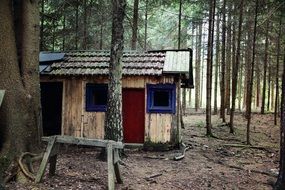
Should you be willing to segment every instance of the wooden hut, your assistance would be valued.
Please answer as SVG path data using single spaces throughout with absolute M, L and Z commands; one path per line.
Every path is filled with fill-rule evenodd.
M 122 98 L 123 124 L 124 143 L 176 143 L 180 141 L 180 87 L 193 87 L 192 62 L 192 52 L 190 48 L 185 50 L 170 50 L 143 52 L 124 52 L 123 59 Z M 104 51 L 82 52 L 57 53 L 40 53 L 41 93 L 43 117 L 43 126 L 45 135 L 59 134 L 80 137 L 104 139 L 104 123 L 106 108 L 110 52 Z

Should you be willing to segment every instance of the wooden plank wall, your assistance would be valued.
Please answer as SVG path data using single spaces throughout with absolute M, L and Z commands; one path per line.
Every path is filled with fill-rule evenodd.
M 82 98 L 82 81 L 79 79 L 68 79 L 70 80 L 65 80 L 63 84 L 63 99 L 62 126 L 62 131 L 63 135 L 69 135 L 77 137 L 81 137 L 81 121 L 82 103 L 83 105 Z
M 62 121 L 62 131 L 63 135 L 69 135 L 77 137 L 82 137 L 102 139 L 104 138 L 104 126 L 105 112 L 87 112 L 85 108 L 85 88 L 87 83 L 107 83 L 107 77 L 99 77 L 93 78 L 87 77 L 85 78 L 73 78 L 63 79 L 63 98 Z M 150 114 L 146 113 L 146 107 L 145 110 L 145 139 L 151 140 L 153 142 L 169 142 L 171 137 L 171 130 L 174 126 L 172 121 L 176 114 Z M 173 83 L 174 81 L 173 77 L 143 77 L 138 76 L 136 77 L 124 77 L 122 84 L 123 88 L 146 88 L 147 83 L 153 84 L 160 83 Z M 147 99 L 147 90 L 145 90 L 145 102 Z

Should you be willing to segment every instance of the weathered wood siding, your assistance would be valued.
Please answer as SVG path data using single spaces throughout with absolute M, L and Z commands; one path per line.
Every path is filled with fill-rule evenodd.
M 63 98 L 62 121 L 62 131 L 63 135 L 69 135 L 77 137 L 97 138 L 100 139 L 104 138 L 104 126 L 105 112 L 87 112 L 85 108 L 85 96 L 86 91 L 85 88 L 87 83 L 108 83 L 107 77 L 84 77 L 75 77 L 77 78 L 53 79 L 43 78 L 42 81 L 63 81 Z M 146 113 L 146 107 L 145 110 L 145 141 L 158 142 L 169 142 L 171 138 L 171 129 L 176 128 L 175 122 L 172 122 L 174 117 L 176 117 L 176 114 L 161 114 L 151 113 L 153 114 Z M 122 84 L 123 88 L 145 88 L 145 101 L 147 101 L 147 95 L 146 84 L 169 83 L 174 83 L 174 77 L 149 77 L 137 76 L 135 77 L 124 77 Z
M 63 135 L 69 135 L 77 137 L 81 137 L 81 123 L 82 103 L 83 105 L 82 98 L 82 81 L 78 79 L 68 79 L 70 80 L 65 80 L 63 83 L 63 102 L 62 123 L 62 131 Z

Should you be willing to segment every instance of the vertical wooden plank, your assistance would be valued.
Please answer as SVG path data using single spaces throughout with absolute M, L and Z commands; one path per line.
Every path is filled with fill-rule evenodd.
M 123 182 L 123 180 L 120 172 L 119 165 L 120 158 L 119 157 L 119 151 L 118 149 L 114 149 L 114 170 L 117 182 L 117 183 L 122 184 Z
M 63 86 L 62 95 L 62 109 L 61 118 L 62 116 L 61 123 L 61 135 L 64 135 L 65 117 L 65 103 L 66 99 L 65 98 L 66 84 L 65 80 L 63 81 L 62 82 Z
M 84 137 L 84 119 L 85 103 L 84 105 L 85 99 L 85 92 L 86 84 L 85 80 L 82 80 L 81 83 L 81 110 L 80 108 L 81 112 L 81 120 L 80 127 L 81 125 L 80 133 L 80 137 Z
M 107 145 L 107 157 L 108 173 L 108 190 L 114 190 L 115 186 L 114 177 L 114 171 L 113 158 L 113 154 L 112 145 L 113 144 L 109 143 Z
M 176 109 L 177 115 L 177 137 L 176 142 L 177 140 L 176 144 L 177 142 L 179 146 L 180 145 L 181 139 L 181 116 L 180 118 L 181 110 L 181 105 L 180 101 L 181 95 L 181 78 L 180 75 L 177 83 L 176 85 L 177 87 L 177 111 Z

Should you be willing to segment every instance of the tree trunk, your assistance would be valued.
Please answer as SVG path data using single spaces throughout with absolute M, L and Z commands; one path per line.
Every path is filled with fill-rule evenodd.
M 251 72 L 248 82 L 247 99 L 247 136 L 246 141 L 247 139 L 247 144 L 250 144 L 250 131 L 251 113 L 252 96 L 253 80 L 254 72 L 255 58 L 256 50 L 255 52 L 256 46 L 256 41 L 257 29 L 256 31 L 257 26 L 258 8 L 258 0 L 256 1 L 255 10 L 255 15 L 254 26 L 253 37 L 252 60 L 250 72 Z
M 225 76 L 226 80 L 225 97 L 225 106 L 227 110 L 227 114 L 231 113 L 230 112 L 230 94 L 231 86 L 231 68 L 232 46 L 232 21 L 233 23 L 232 14 L 232 3 L 229 3 L 228 23 L 227 24 L 227 37 L 226 54 L 226 71 Z
M 138 24 L 138 12 L 139 0 L 134 0 L 133 16 L 133 20 L 132 33 L 132 37 L 131 48 L 132 50 L 136 50 L 137 46 L 137 40 Z
M 243 0 L 241 0 L 239 10 L 240 11 L 239 18 L 238 32 L 237 43 L 237 51 L 235 55 L 235 64 L 233 64 L 232 83 L 232 102 L 230 117 L 230 133 L 234 133 L 234 126 L 233 126 L 235 107 L 236 98 L 237 84 L 238 75 L 240 60 L 240 54 L 241 38 L 242 32 L 243 14 Z
M 266 93 L 265 95 L 266 91 L 266 78 L 267 72 L 268 56 L 268 51 L 269 35 L 269 19 L 266 24 L 266 32 L 265 47 L 264 58 L 263 75 L 263 82 L 262 97 L 261 114 L 264 114 L 265 112 L 265 99 Z
M 275 76 L 272 76 L 271 87 L 271 106 L 270 110 L 274 110 L 275 100 L 275 96 L 274 89 L 275 91 L 274 84 L 273 79 L 274 81 L 273 77 Z
M 215 71 L 215 75 L 214 92 L 214 110 L 213 114 L 215 114 L 216 115 L 218 111 L 217 104 L 217 100 L 218 84 L 219 67 L 220 59 L 220 46 L 219 42 L 220 38 L 220 16 L 219 13 L 217 17 L 216 28 L 216 50 Z
M 122 62 L 124 37 L 123 36 L 124 32 L 123 23 L 126 4 L 126 0 L 112 0 L 113 7 L 112 26 L 112 33 L 111 52 L 109 72 L 110 72 L 109 77 L 108 93 L 107 110 L 105 120 L 105 139 L 108 139 L 118 141 L 123 141 L 122 116 L 122 80 L 121 82 L 122 76 Z
M 75 17 L 75 50 L 78 50 L 79 32 L 79 2 L 80 1 L 76 0 L 76 4 Z
M 206 98 L 207 96 L 206 103 L 206 126 L 207 130 L 206 135 L 209 136 L 213 136 L 211 129 L 212 128 L 211 119 L 211 103 L 212 83 L 212 69 L 213 45 L 214 24 L 215 12 L 215 8 L 216 0 L 210 0 L 209 3 L 210 1 L 209 24 L 208 42 L 207 61 L 207 93 Z
M 178 49 L 180 49 L 181 43 L 181 23 L 182 9 L 182 0 L 180 0 L 179 3 L 179 9 L 178 24 Z
M 202 37 L 202 23 L 201 21 L 198 25 L 198 30 L 196 30 L 196 49 L 196 60 L 195 77 L 195 107 L 196 113 L 200 107 L 200 92 L 201 84 L 200 86 L 201 74 L 201 55 Z
M 22 152 L 32 151 L 36 151 L 39 144 L 40 136 L 42 135 L 40 115 L 41 111 L 40 104 L 39 73 L 38 65 L 39 61 L 39 18 L 38 1 L 14 1 L 12 6 L 11 0 L 3 0 L 0 7 L 0 39 L 1 43 L 0 54 L 0 89 L 7 90 L 0 110 L 0 181 L 7 166 L 12 160 Z
M 66 4 L 64 2 L 63 17 L 63 22 L 62 37 L 62 51 L 66 50 L 65 49 L 65 43 L 66 29 L 66 17 L 65 8 Z
M 225 53 L 226 47 L 226 0 L 223 0 L 223 12 L 222 37 L 222 52 L 221 69 L 221 73 L 220 92 L 221 99 L 220 114 L 220 118 L 221 118 L 223 122 L 226 122 L 225 115 L 225 63 L 225 57 L 226 51 Z
M 255 104 L 257 109 L 258 108 L 260 107 L 260 66 L 259 64 L 256 64 L 256 75 L 255 73 L 256 79 L 256 94 L 255 98 L 256 96 L 256 102 L 255 100 L 256 104 Z M 258 59 L 257 62 L 258 63 L 260 62 L 260 59 Z
M 285 129 L 285 56 L 284 54 L 283 65 L 283 70 L 282 85 L 282 89 L 281 108 L 281 118 L 280 137 L 280 153 L 279 170 L 279 174 L 276 182 L 274 188 L 274 190 L 281 190 L 285 189 L 285 149 L 285 133 L 284 135 Z M 285 53 L 285 48 L 284 51 Z
M 243 73 L 243 61 L 241 60 L 240 68 L 239 72 L 240 72 L 239 76 L 238 85 L 239 86 L 238 89 L 239 93 L 238 94 L 238 107 L 239 111 L 241 111 L 242 95 L 242 91 L 245 89 L 242 89 L 242 85 Z
M 84 8 L 83 12 L 84 10 L 83 15 L 83 39 L 82 46 L 83 50 L 86 50 L 87 48 L 87 32 L 88 28 L 87 24 L 88 26 L 87 19 L 87 0 L 83 0 L 83 10 Z
M 272 68 L 268 67 L 269 68 L 268 73 L 268 94 L 267 107 L 267 111 L 270 111 L 270 103 L 271 89 L 271 69 Z
M 278 108 L 279 91 L 279 70 L 280 54 L 280 45 L 281 41 L 282 25 L 282 17 L 280 17 L 279 28 L 277 43 L 277 60 L 276 71 L 275 90 L 276 90 L 274 111 L 274 125 L 277 125 L 277 117 L 279 106 Z
M 44 49 L 44 40 L 45 42 L 44 37 L 44 13 L 45 15 L 44 10 L 45 0 L 41 0 L 41 13 L 40 18 L 41 22 L 40 35 L 40 51 L 43 51 Z
M 55 39 L 56 41 L 55 36 L 55 20 L 53 17 L 52 22 L 52 51 L 55 51 Z
M 103 22 L 101 22 L 100 25 L 100 38 L 99 49 L 102 50 L 103 48 Z
M 145 0 L 145 20 L 144 25 L 145 29 L 144 42 L 144 49 L 146 52 L 147 48 L 147 32 L 148 18 L 148 0 Z

